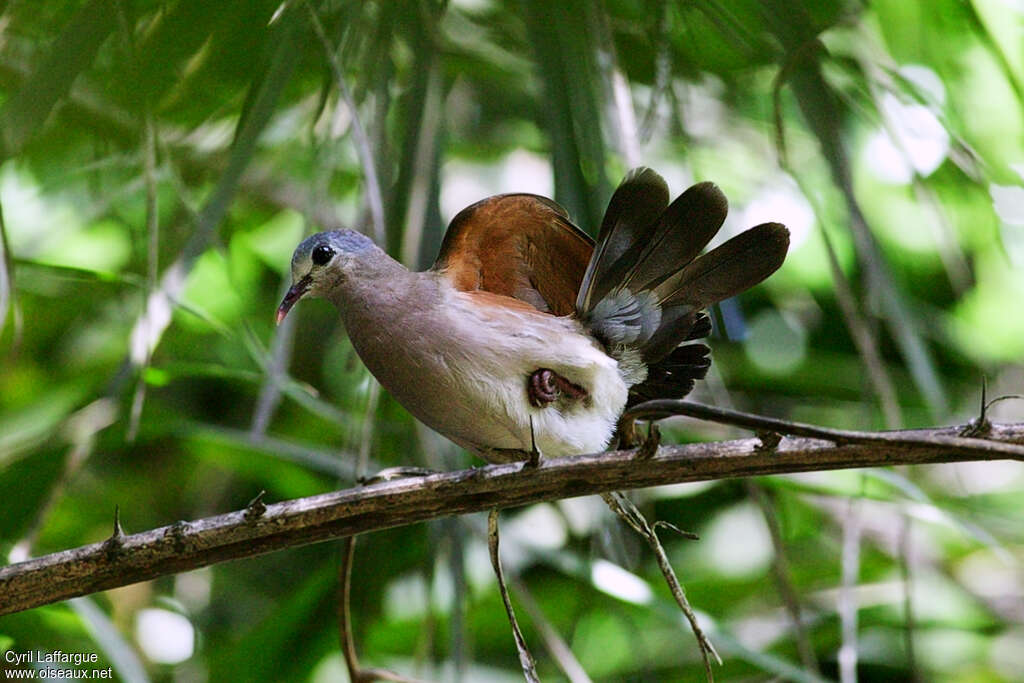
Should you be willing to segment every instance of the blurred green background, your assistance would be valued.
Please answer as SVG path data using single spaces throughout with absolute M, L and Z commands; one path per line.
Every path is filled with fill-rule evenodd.
M 9 562 L 101 540 L 110 533 L 115 504 L 128 533 L 241 508 L 263 488 L 268 503 L 350 486 L 357 471 L 406 463 L 450 470 L 479 463 L 414 423 L 365 373 L 328 303 L 304 303 L 276 330 L 272 314 L 287 285 L 290 252 L 305 233 L 345 225 L 365 230 L 410 266 L 430 265 L 447 221 L 462 207 L 494 192 L 529 191 L 555 197 L 592 233 L 615 184 L 634 164 L 652 166 L 677 194 L 694 181 L 715 180 L 733 202 L 723 237 L 765 220 L 784 221 L 794 235 L 789 261 L 769 282 L 715 310 L 714 365 L 694 400 L 826 425 L 872 429 L 963 423 L 978 414 L 984 376 L 989 398 L 1024 388 L 1024 12 L 1021 0 L 881 0 L 874 2 L 609 0 L 602 2 L 523 0 L 270 2 L 263 0 L 4 1 L 0 18 L 0 195 L 5 255 L 0 281 L 0 551 Z M 644 512 L 702 535 L 696 542 L 665 535 L 671 559 L 724 659 L 718 680 L 1012 681 L 1024 670 L 1024 466 L 997 462 L 908 469 L 834 472 L 658 488 L 634 495 Z M 346 680 L 336 630 L 338 543 L 328 543 L 204 569 L 0 618 L 0 649 L 93 652 L 124 681 Z M 505 512 L 502 549 L 526 635 L 544 680 L 587 680 L 553 655 L 560 641 L 594 681 L 701 680 L 697 648 L 646 550 L 591 497 Z M 486 551 L 483 518 L 471 516 L 393 530 L 360 539 L 353 578 L 353 615 L 362 661 L 431 680 L 522 681 Z M 670 441 L 714 440 L 744 433 L 681 420 L 666 429 Z M 1024 421 L 1024 402 L 1007 399 L 990 408 L 996 420 Z

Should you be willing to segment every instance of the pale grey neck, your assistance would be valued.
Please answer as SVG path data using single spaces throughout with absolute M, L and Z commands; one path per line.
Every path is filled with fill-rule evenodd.
M 421 272 L 412 272 L 378 248 L 374 247 L 355 256 L 354 260 L 338 275 L 338 279 L 326 296 L 338 309 L 352 336 L 354 330 L 363 331 L 389 321 L 396 321 L 415 316 L 420 311 L 434 307 L 438 304 L 440 296 L 437 274 L 431 271 Z

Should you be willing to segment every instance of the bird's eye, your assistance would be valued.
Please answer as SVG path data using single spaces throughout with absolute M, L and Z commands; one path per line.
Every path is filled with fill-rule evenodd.
M 332 248 L 326 245 L 319 245 L 313 249 L 311 257 L 313 264 L 320 266 L 325 265 L 333 256 L 335 252 Z

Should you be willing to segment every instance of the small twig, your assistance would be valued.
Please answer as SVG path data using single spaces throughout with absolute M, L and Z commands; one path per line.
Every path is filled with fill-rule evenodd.
M 903 587 L 903 602 L 905 626 L 904 631 L 904 639 L 906 659 L 911 681 L 917 682 L 922 680 L 915 653 L 914 641 L 915 623 L 912 595 L 913 587 L 910 568 L 912 554 L 911 549 L 912 519 L 909 514 L 904 513 L 901 517 L 901 526 L 899 538 L 899 564 Z
M 803 627 L 802 611 L 798 593 L 793 585 L 780 525 L 776 512 L 774 501 L 769 498 L 768 494 L 761 485 L 751 480 L 747 480 L 746 484 L 748 492 L 760 508 L 768 528 L 774 551 L 772 568 L 778 590 L 791 619 L 794 638 L 803 667 L 815 674 L 819 674 L 819 668 L 813 647 Z
M 874 444 L 901 447 L 935 447 L 973 450 L 978 449 L 992 453 L 993 457 L 1004 457 L 1017 460 L 1024 458 L 1024 446 L 1003 443 L 987 439 L 936 434 L 920 435 L 909 435 L 907 431 L 875 432 L 835 429 L 768 417 L 680 400 L 658 399 L 639 404 L 627 410 L 620 419 L 619 429 L 629 431 L 637 419 L 661 419 L 674 416 L 684 416 L 747 428 L 757 431 L 771 431 L 787 435 L 826 440 L 838 445 L 869 445 Z
M 896 428 L 902 424 L 902 416 L 895 386 L 886 368 L 879 350 L 879 342 L 858 305 L 850 283 L 843 272 L 834 246 L 828 232 L 822 223 L 819 231 L 824 243 L 837 302 L 851 339 L 864 363 L 869 381 L 879 401 L 887 428 Z
M 656 520 L 652 526 L 655 530 L 662 528 L 668 529 L 687 540 L 700 540 L 700 536 L 696 533 L 684 530 L 673 524 L 664 520 Z
M 841 643 L 837 656 L 841 683 L 857 683 L 858 637 L 858 605 L 856 591 L 860 570 L 861 519 L 858 500 L 851 498 L 842 520 L 842 551 L 841 556 L 842 578 L 838 599 L 837 611 L 840 619 Z
M 398 683 L 421 683 L 417 680 L 386 669 L 376 668 L 362 668 L 359 663 L 350 611 L 351 577 L 355 554 L 356 535 L 343 538 L 338 576 L 341 594 L 338 601 L 338 618 L 339 640 L 351 683 L 368 683 L 379 680 L 390 681 Z
M 357 681 L 360 677 L 360 670 L 351 621 L 350 600 L 351 578 L 357 536 L 353 535 L 342 540 L 341 555 L 338 573 L 338 577 L 340 592 L 337 618 L 339 633 L 339 640 L 343 656 L 351 681 Z
M 568 645 L 546 617 L 524 582 L 516 576 L 512 575 L 510 583 L 516 590 L 521 604 L 531 619 L 547 650 L 562 670 L 570 683 L 591 683 L 591 679 Z
M 314 30 L 323 47 L 325 55 L 341 96 L 351 116 L 353 137 L 356 144 L 356 150 L 365 175 L 367 203 L 369 207 L 373 225 L 373 240 L 382 247 L 386 244 L 385 221 L 382 193 L 369 138 L 363 125 L 355 101 L 344 77 L 343 69 L 334 47 L 331 43 L 315 10 L 307 0 L 305 4 Z
M 500 561 L 499 548 L 498 519 L 499 511 L 495 508 L 490 511 L 488 517 L 488 541 L 491 563 L 497 578 L 500 592 L 507 615 L 510 622 L 524 677 L 527 683 L 540 683 L 536 672 L 534 659 L 530 653 L 517 621 L 503 574 Z
M 711 642 L 700 626 L 696 616 L 686 597 L 685 592 L 674 571 L 662 545 L 655 531 L 631 501 L 619 492 L 602 493 L 602 498 L 614 512 L 646 541 L 655 554 L 658 565 L 677 603 L 686 617 L 697 641 L 708 682 L 713 683 L 714 678 L 710 658 L 712 655 L 720 666 L 722 661 Z

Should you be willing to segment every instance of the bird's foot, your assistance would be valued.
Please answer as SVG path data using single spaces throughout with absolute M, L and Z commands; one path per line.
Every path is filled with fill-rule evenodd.
M 530 404 L 535 407 L 544 407 L 564 395 L 574 399 L 584 398 L 587 394 L 586 390 L 548 368 L 542 368 L 533 372 L 530 376 L 527 383 L 527 390 Z

